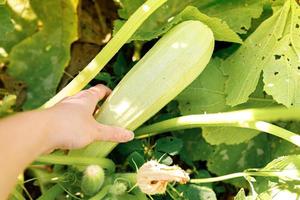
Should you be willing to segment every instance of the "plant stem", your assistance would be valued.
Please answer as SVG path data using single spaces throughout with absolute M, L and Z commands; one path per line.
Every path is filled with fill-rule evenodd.
M 127 21 L 112 39 L 107 44 L 95 58 L 64 88 L 52 98 L 41 107 L 42 109 L 50 107 L 54 105 L 60 101 L 64 98 L 75 94 L 84 88 L 101 70 L 117 52 L 131 37 L 147 18 L 158 8 L 168 0 L 149 0 L 141 6 L 137 11 L 133 13 Z
M 286 140 L 300 147 L 300 136 L 294 133 L 269 123 L 255 120 L 266 120 L 270 121 L 279 120 L 295 120 L 300 119 L 300 109 L 296 109 L 290 110 L 282 108 L 273 108 L 269 109 L 253 109 L 245 110 L 223 113 L 213 114 L 191 115 L 179 117 L 167 120 L 160 122 L 144 127 L 138 129 L 135 133 L 137 139 L 153 136 L 163 132 L 173 131 L 178 130 L 192 128 L 196 128 L 204 126 L 229 126 L 234 127 L 249 128 L 265 132 L 276 136 Z
M 277 177 L 285 174 L 281 171 L 271 171 L 273 172 L 265 171 L 244 171 L 246 172 L 242 172 L 234 173 L 230 174 L 216 177 L 208 178 L 192 179 L 191 178 L 190 183 L 195 183 L 197 184 L 202 183 L 206 183 L 217 182 L 232 179 L 242 177 L 251 176 L 255 176 L 272 177 Z
M 196 179 L 192 179 L 191 178 L 190 183 L 197 183 L 197 184 L 201 183 L 205 183 L 216 182 L 232 179 L 240 177 L 243 177 L 247 175 L 243 172 L 237 172 L 239 173 L 235 173 L 222 176 L 210 178 L 204 178 Z
M 113 173 L 115 170 L 115 164 L 110 159 L 104 158 L 85 157 L 77 156 L 57 155 L 43 155 L 45 156 L 41 156 L 37 159 L 35 160 L 38 162 L 55 164 L 68 165 L 89 165 L 93 164 L 101 166 L 101 167 L 106 169 L 111 173 Z
M 110 189 L 112 185 L 107 185 L 105 186 L 94 196 L 89 199 L 90 200 L 101 200 L 106 196 L 109 191 L 109 189 Z
M 281 138 L 292 143 L 297 146 L 300 147 L 300 135 L 297 134 L 280 127 L 266 122 L 260 121 L 256 121 L 258 122 L 249 122 L 249 128 L 255 129 Z M 246 126 L 245 128 L 247 128 Z

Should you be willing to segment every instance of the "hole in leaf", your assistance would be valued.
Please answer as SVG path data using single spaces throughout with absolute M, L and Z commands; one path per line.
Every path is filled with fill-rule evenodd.
M 289 43 L 289 46 L 292 47 L 292 43 Z
M 277 60 L 281 58 L 281 55 L 274 55 L 276 61 Z
M 274 74 L 275 76 L 279 74 L 279 72 L 274 72 Z
M 241 30 L 246 31 L 248 31 L 246 27 L 242 26 L 241 29 Z
M 300 66 L 298 66 L 297 69 L 300 70 Z
M 264 60 L 265 58 L 265 56 L 264 56 L 260 59 Z
M 300 27 L 300 25 L 298 24 L 296 24 L 295 27 L 298 28 Z
M 291 103 L 291 107 L 292 106 L 295 104 Z

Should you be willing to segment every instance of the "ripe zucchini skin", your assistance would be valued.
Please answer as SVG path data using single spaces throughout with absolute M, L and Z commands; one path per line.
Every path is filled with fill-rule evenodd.
M 134 130 L 141 125 L 174 98 L 196 78 L 201 73 L 208 63 L 212 55 L 214 47 L 214 37 L 212 31 L 207 26 L 200 22 L 191 20 L 183 22 L 173 28 L 158 41 L 148 52 L 126 75 L 117 86 L 102 106 L 100 111 L 96 118 L 100 123 L 118 126 L 126 128 L 130 130 Z M 91 149 L 88 151 L 91 156 L 105 156 L 114 148 L 115 144 L 111 143 L 107 143 L 101 144 L 98 152 Z M 92 144 L 92 146 L 100 144 L 99 143 Z

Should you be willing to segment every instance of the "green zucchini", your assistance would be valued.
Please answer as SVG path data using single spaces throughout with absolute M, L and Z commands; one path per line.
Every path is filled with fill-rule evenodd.
M 105 176 L 104 170 L 99 166 L 97 165 L 89 165 L 85 170 L 82 179 L 81 184 L 81 188 L 84 194 L 91 196 L 92 195 L 99 191 L 102 186 L 104 182 Z
M 100 123 L 118 126 L 133 130 L 141 125 L 180 93 L 186 87 L 201 73 L 208 63 L 211 57 L 214 47 L 214 39 L 213 34 L 209 27 L 199 21 L 186 21 L 177 25 L 161 38 L 147 54 L 130 70 L 117 86 L 102 106 L 100 111 L 96 118 Z M 90 156 L 106 156 L 117 144 L 105 142 L 95 142 L 85 149 L 85 155 Z

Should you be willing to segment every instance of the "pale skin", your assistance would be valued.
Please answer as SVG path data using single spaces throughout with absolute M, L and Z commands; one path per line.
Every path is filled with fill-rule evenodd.
M 14 115 L 0 120 L 0 171 L 1 175 L 0 182 L 0 199 L 6 199 L 16 183 L 18 175 L 36 158 L 42 154 L 48 153 L 56 149 L 74 149 L 81 148 L 96 140 L 119 142 L 126 142 L 133 139 L 133 133 L 122 128 L 101 124 L 94 119 L 93 114 L 98 101 L 105 98 L 110 94 L 111 90 L 103 85 L 98 85 L 87 90 L 82 91 L 75 95 L 66 98 L 51 108 L 43 110 L 30 111 Z

